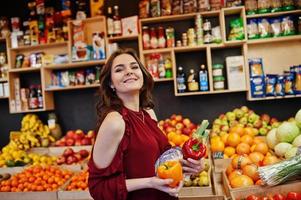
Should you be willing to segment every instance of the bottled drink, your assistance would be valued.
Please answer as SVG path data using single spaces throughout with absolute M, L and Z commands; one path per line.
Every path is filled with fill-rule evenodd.
M 201 68 L 199 72 L 199 83 L 200 91 L 208 91 L 209 89 L 208 84 L 209 86 L 208 81 L 208 73 L 206 67 L 205 69 L 205 65 L 201 65 Z
M 38 104 L 38 108 L 43 108 L 43 97 L 41 87 L 41 85 L 38 85 L 37 88 L 37 94 Z
M 30 87 L 29 102 L 29 109 L 37 109 L 39 104 L 38 100 L 37 93 L 35 86 L 31 85 Z
M 177 80 L 177 87 L 178 93 L 184 93 L 186 90 L 186 75 L 182 67 L 181 66 L 178 68 L 176 82 Z
M 165 78 L 166 74 L 165 64 L 164 63 L 163 57 L 161 54 L 159 60 L 158 64 L 159 78 Z
M 107 14 L 107 27 L 108 37 L 112 37 L 114 33 L 114 26 L 113 17 L 112 8 L 110 7 L 108 7 Z
M 122 35 L 121 20 L 120 16 L 119 15 L 119 8 L 118 6 L 114 6 L 114 14 L 113 18 L 114 28 L 114 35 L 116 36 L 120 36 Z
M 198 91 L 199 89 L 199 85 L 196 79 L 196 75 L 194 69 L 190 69 L 190 74 L 189 74 L 187 82 L 188 86 L 188 91 Z

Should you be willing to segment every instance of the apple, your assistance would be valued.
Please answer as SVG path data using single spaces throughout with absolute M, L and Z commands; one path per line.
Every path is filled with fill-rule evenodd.
M 68 156 L 66 160 L 66 164 L 71 165 L 71 164 L 76 162 L 77 160 L 77 158 L 72 155 Z
M 221 125 L 221 121 L 222 123 L 221 119 L 215 119 L 213 123 L 215 125 Z
M 267 128 L 263 128 L 263 127 L 259 129 L 259 134 L 263 136 L 266 136 L 268 132 Z
M 235 114 L 232 112 L 227 112 L 226 114 L 228 121 L 234 121 L 236 118 Z
M 250 113 L 252 114 L 249 114 L 248 121 L 250 123 L 254 123 L 258 118 L 259 120 L 259 116 L 254 113 Z M 249 112 L 250 112 L 250 111 L 249 110 Z
M 243 117 L 244 113 L 242 110 L 237 108 L 237 109 L 234 110 L 234 114 L 235 114 L 237 119 L 239 119 Z
M 89 156 L 89 151 L 88 151 L 84 149 L 83 149 L 79 151 L 79 155 L 80 154 L 82 158 L 85 158 Z
M 244 113 L 248 113 L 249 110 L 247 106 L 243 106 L 240 108 Z
M 266 128 L 268 125 L 269 124 L 265 121 L 262 121 L 262 127 Z
M 168 133 L 176 130 L 175 129 L 175 128 L 170 126 L 166 128 L 166 132 Z
M 92 143 L 90 138 L 84 138 L 83 140 L 82 138 L 81 145 L 91 145 Z
M 74 153 L 73 149 L 68 147 L 68 148 L 65 149 L 63 153 L 63 156 L 66 157 L 67 157 L 74 154 Z
M 64 164 L 66 162 L 66 158 L 63 156 L 59 156 L 57 159 L 57 164 L 60 165 Z
M 222 120 L 221 123 L 221 125 L 228 125 L 228 120 Z
M 177 122 L 174 118 L 172 121 L 171 119 L 170 125 L 174 127 L 176 124 Z
M 176 118 L 176 114 L 172 114 L 170 118 L 171 120 L 175 120 Z
M 271 118 L 270 117 L 268 114 L 262 114 L 260 117 L 262 121 L 264 121 L 268 124 L 269 123 Z
M 278 128 L 279 127 L 281 123 L 279 122 L 275 122 L 273 123 L 272 124 L 272 128 Z
M 86 136 L 86 137 L 91 138 L 95 138 L 96 134 L 94 130 L 89 130 Z
M 158 126 L 163 126 L 164 122 L 163 120 L 160 120 L 158 124 L 160 125 Z
M 72 130 L 68 130 L 70 131 L 67 131 L 66 136 L 66 138 L 73 138 L 75 134 L 76 133 Z
M 165 130 L 169 127 L 170 127 L 169 123 L 165 122 L 164 121 L 163 128 Z
M 191 122 L 189 118 L 184 118 L 182 123 L 187 127 L 190 127 L 188 126 L 192 123 Z
M 230 129 L 231 128 L 227 125 L 222 125 L 220 129 L 221 131 L 228 132 Z
M 77 133 L 76 131 L 73 137 L 74 140 L 80 140 L 85 137 L 84 133 L 80 132 Z
M 260 129 L 258 128 L 262 127 L 263 123 L 260 119 L 259 119 L 258 119 L 253 123 L 253 127 Z
M 188 136 L 191 134 L 192 130 L 189 128 L 186 127 L 182 129 L 182 134 L 184 134 Z
M 178 122 L 175 126 L 176 130 L 180 130 L 184 128 L 184 124 L 180 122 Z
M 74 139 L 70 138 L 69 137 L 66 141 L 66 146 L 73 146 L 75 142 Z
M 227 120 L 227 118 L 225 114 L 221 114 L 220 116 L 219 114 L 219 119 L 222 120 Z
M 255 126 L 251 123 L 247 123 L 247 125 L 245 126 L 253 128 Z
M 81 146 L 81 139 L 77 139 L 75 142 L 75 146 Z
M 270 123 L 272 126 L 273 124 L 274 123 L 279 121 L 275 118 L 271 118 Z
M 77 160 L 77 162 L 82 160 L 82 157 L 80 153 L 78 152 L 73 155 Z
M 246 125 L 248 122 L 248 121 L 247 117 L 242 117 L 239 121 L 240 124 Z
M 183 119 L 182 115 L 176 115 L 175 121 L 176 120 L 177 122 L 181 122 Z
M 233 127 L 239 124 L 239 122 L 235 120 L 234 121 L 230 121 L 229 124 L 230 127 Z
M 217 134 L 221 132 L 221 131 L 220 127 L 214 127 L 213 129 L 212 127 L 212 132 L 217 133 Z

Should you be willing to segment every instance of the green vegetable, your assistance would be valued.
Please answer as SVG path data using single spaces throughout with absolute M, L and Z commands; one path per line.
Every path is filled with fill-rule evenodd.
M 299 128 L 301 129 L 301 109 L 296 113 L 295 117 L 295 121 L 296 121 Z
M 277 129 L 277 138 L 279 142 L 283 142 L 292 143 L 294 140 L 299 134 L 299 129 L 296 124 L 297 123 L 291 122 L 283 122 Z

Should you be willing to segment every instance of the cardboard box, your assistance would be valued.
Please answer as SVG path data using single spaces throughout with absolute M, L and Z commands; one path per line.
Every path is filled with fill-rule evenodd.
M 245 72 L 244 57 L 242 56 L 232 56 L 230 57 L 226 57 L 226 67 L 227 71 L 228 89 L 231 90 L 246 90 L 246 81 Z

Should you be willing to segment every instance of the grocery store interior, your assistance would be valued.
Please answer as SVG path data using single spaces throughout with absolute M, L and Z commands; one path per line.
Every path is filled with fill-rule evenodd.
M 209 139 L 205 139 L 207 150 L 205 157 L 207 168 L 196 177 L 189 177 L 179 195 L 180 199 L 186 200 L 201 199 L 258 199 L 266 196 L 274 200 L 284 198 L 301 200 L 301 155 L 301 105 L 301 0 L 155 0 L 54 0 L 9 0 L 0 9 L 0 199 L 23 199 L 13 192 L 25 192 L 24 199 L 35 199 L 37 194 L 29 194 L 29 191 L 49 192 L 49 199 L 91 199 L 87 189 L 87 164 L 92 146 L 95 141 L 97 118 L 96 106 L 100 93 L 99 74 L 110 54 L 119 48 L 131 48 L 135 50 L 142 63 L 154 78 L 153 98 L 159 127 L 166 136 L 171 145 L 181 147 L 193 136 L 198 125 L 204 120 L 208 120 Z M 15 175 L 42 170 L 50 175 L 52 166 L 62 166 L 61 178 L 52 189 L 39 185 L 33 189 L 17 181 L 22 175 Z M 291 180 L 282 177 L 286 173 L 296 176 Z M 78 158 L 68 161 L 69 154 L 77 154 Z M 278 169 L 277 174 L 269 174 L 273 166 Z M 46 164 L 48 168 L 38 168 L 39 164 Z M 261 185 L 274 185 L 270 190 Z M 65 152 L 72 147 L 72 153 Z

